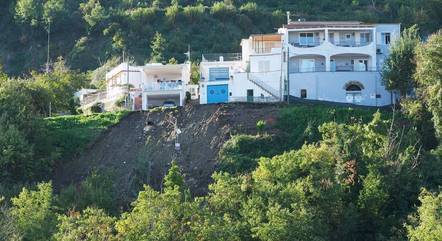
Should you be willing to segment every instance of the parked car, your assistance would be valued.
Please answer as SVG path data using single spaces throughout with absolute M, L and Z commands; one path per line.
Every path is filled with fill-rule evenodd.
M 172 107 L 176 107 L 176 105 L 174 101 L 164 101 L 163 103 L 163 107 L 171 108 Z

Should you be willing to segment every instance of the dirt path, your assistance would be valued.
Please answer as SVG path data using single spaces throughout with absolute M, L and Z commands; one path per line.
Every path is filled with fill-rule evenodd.
M 55 184 L 64 185 L 71 183 L 77 183 L 87 177 L 94 170 L 103 170 L 112 171 L 116 185 L 121 196 L 134 196 L 139 191 L 134 187 L 139 187 L 142 183 L 147 183 L 158 190 L 162 188 L 162 180 L 169 167 L 172 160 L 176 160 L 184 174 L 186 182 L 194 195 L 201 195 L 207 193 L 207 187 L 211 180 L 211 176 L 216 168 L 217 155 L 221 147 L 232 135 L 237 133 L 252 134 L 256 133 L 256 121 L 261 120 L 267 120 L 270 124 L 276 119 L 279 107 L 274 105 L 252 104 L 231 104 L 227 105 L 190 105 L 176 109 L 154 112 L 132 113 L 115 126 L 106 131 L 75 160 L 61 166 L 56 172 Z M 181 147 L 180 151 L 175 151 L 175 122 L 182 133 L 178 136 Z

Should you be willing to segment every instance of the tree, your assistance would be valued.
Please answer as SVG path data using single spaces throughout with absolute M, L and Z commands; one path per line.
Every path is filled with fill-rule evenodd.
M 416 61 L 417 65 L 416 72 L 414 76 L 418 83 L 418 92 L 422 99 L 425 101 L 433 115 L 433 119 L 436 130 L 439 137 L 442 137 L 442 72 L 440 71 L 442 68 L 442 29 L 438 32 L 430 36 L 427 42 L 418 46 L 416 53 Z
M 50 240 L 50 238 L 55 229 L 56 221 L 56 217 L 53 208 L 53 202 L 52 183 L 41 183 L 37 185 L 37 190 L 29 190 L 24 188 L 18 197 L 12 198 L 12 203 L 11 214 L 15 221 L 18 229 L 23 235 L 24 240 L 28 240 L 43 241 Z
M 4 118 L 0 118 L 0 171 L 1 169 L 0 177 L 4 181 L 31 180 L 34 176 L 34 165 L 33 158 L 34 156 L 33 145 L 29 144 L 24 135 L 13 125 L 7 124 Z
M 88 25 L 88 30 L 92 29 L 108 17 L 107 16 L 105 9 L 101 6 L 101 4 L 99 0 L 90 0 L 85 3 L 80 3 L 80 8 L 83 14 L 83 18 L 86 22 Z
M 415 25 L 403 31 L 400 38 L 392 44 L 390 54 L 385 61 L 382 71 L 382 75 L 386 85 L 387 89 L 400 91 L 401 96 L 404 97 L 412 91 L 415 86 L 414 75 L 416 67 L 414 59 L 415 49 L 420 40 L 418 36 L 418 27 Z
M 165 56 L 166 45 L 166 41 L 162 34 L 158 32 L 156 32 L 151 42 L 151 44 L 150 46 L 152 51 L 151 55 L 151 59 L 150 62 L 155 63 L 160 63 L 165 60 Z
M 100 209 L 90 208 L 86 208 L 81 214 L 78 212 L 72 211 L 67 215 L 62 215 L 58 217 L 57 231 L 54 235 L 54 239 L 58 241 L 77 241 L 80 237 L 82 241 L 83 240 L 103 240 L 109 241 L 116 240 L 115 235 L 114 222 L 115 224 L 115 218 L 109 217 L 104 211 Z
M 16 5 L 15 8 L 15 15 L 16 19 L 20 21 L 22 23 L 28 23 L 32 26 L 37 26 L 39 23 L 41 19 L 42 11 L 42 0 L 18 0 Z
M 60 15 L 64 12 L 65 6 L 65 0 L 47 0 L 43 5 L 43 13 L 42 17 L 44 21 L 46 24 L 53 23 L 55 19 L 55 18 L 60 17 Z
M 424 189 L 423 189 L 420 194 L 419 198 L 421 205 L 415 214 L 409 217 L 409 224 L 407 225 L 408 237 L 410 241 L 438 241 L 442 236 L 442 193 L 431 193 Z
M 18 241 L 22 240 L 22 235 L 17 229 L 15 221 L 11 215 L 9 207 L 4 203 L 4 198 L 0 196 L 0 240 L 5 241 Z
M 169 170 L 167 174 L 164 178 L 164 189 L 166 190 L 171 189 L 175 189 L 182 190 L 185 188 L 184 185 L 184 180 L 179 169 L 179 167 L 175 161 L 173 161 Z

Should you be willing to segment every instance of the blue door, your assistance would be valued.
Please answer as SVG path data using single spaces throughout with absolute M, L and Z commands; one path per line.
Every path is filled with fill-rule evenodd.
M 227 103 L 228 101 L 228 85 L 226 84 L 224 85 L 208 85 L 207 88 L 207 102 L 208 104 L 213 103 Z

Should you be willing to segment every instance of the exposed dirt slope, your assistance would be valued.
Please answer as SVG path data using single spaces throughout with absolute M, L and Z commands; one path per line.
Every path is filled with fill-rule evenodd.
M 207 192 L 207 187 L 211 180 L 211 176 L 216 168 L 216 161 L 219 150 L 232 134 L 241 133 L 252 134 L 256 132 L 256 121 L 261 120 L 266 120 L 270 123 L 274 123 L 279 107 L 274 105 L 252 104 L 230 104 L 228 105 L 190 105 L 180 108 L 154 112 L 132 113 L 125 118 L 118 124 L 105 132 L 77 159 L 63 165 L 57 170 L 55 182 L 60 185 L 71 183 L 77 183 L 89 175 L 92 170 L 112 170 L 115 176 L 118 189 L 121 195 L 133 196 L 135 193 L 129 193 L 135 185 L 142 183 L 148 183 L 156 189 L 161 189 L 163 178 L 169 167 L 172 160 L 176 160 L 185 176 L 186 182 L 196 196 Z M 175 122 L 182 133 L 179 135 L 180 151 L 175 151 Z

